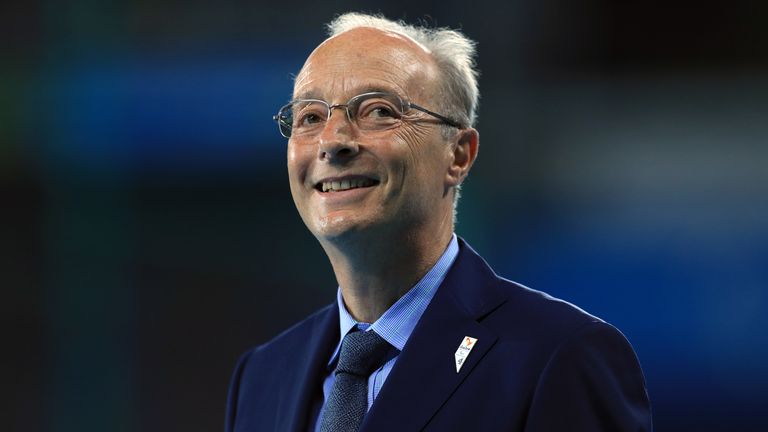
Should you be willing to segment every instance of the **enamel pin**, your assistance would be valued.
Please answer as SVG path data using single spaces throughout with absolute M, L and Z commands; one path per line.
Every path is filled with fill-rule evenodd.
M 474 347 L 478 339 L 466 335 L 455 353 L 455 359 L 456 371 L 458 374 L 460 370 L 471 351 Z

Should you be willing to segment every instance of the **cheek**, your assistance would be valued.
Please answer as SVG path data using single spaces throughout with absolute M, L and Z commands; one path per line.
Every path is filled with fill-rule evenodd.
M 290 182 L 303 182 L 307 172 L 310 159 L 309 159 L 305 150 L 303 151 L 295 146 L 289 145 L 287 153 L 287 165 Z
M 394 138 L 391 151 L 400 155 L 403 163 L 407 166 L 409 170 L 419 170 L 424 163 L 424 158 L 427 153 L 425 146 L 428 135 L 428 131 L 415 125 L 408 125 L 408 127 L 402 127 L 394 134 Z
M 441 131 L 428 127 L 415 124 L 411 127 L 403 128 L 396 134 L 399 150 L 403 155 L 403 162 L 407 167 L 409 176 L 417 178 L 422 187 L 437 187 L 442 184 L 444 178 L 443 173 L 447 167 L 447 156 L 449 152 L 448 144 L 435 135 Z

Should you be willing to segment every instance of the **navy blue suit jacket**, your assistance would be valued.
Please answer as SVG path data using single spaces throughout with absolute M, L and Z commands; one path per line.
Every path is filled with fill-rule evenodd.
M 652 430 L 650 407 L 643 376 L 633 349 L 621 333 L 612 326 L 566 302 L 498 277 L 478 254 L 461 239 L 459 255 L 413 332 L 362 425 L 361 431 L 624 431 L 648 431 Z M 281 431 L 309 431 L 314 409 L 322 398 L 322 385 L 327 363 L 339 338 L 338 311 L 335 303 L 317 312 L 268 343 L 246 352 L 241 358 L 232 377 L 227 403 L 226 432 Z M 477 342 L 460 371 L 456 372 L 454 354 L 465 336 L 477 338 Z

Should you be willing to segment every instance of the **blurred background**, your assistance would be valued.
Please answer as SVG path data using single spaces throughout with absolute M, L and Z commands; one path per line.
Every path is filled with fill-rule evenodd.
M 238 355 L 249 347 L 264 342 L 310 312 L 334 300 L 336 284 L 325 255 L 296 215 L 286 182 L 285 144 L 270 116 L 291 96 L 292 75 L 324 35 L 323 24 L 348 9 L 384 13 L 389 17 L 458 28 L 479 42 L 481 153 L 463 193 L 457 230 L 504 276 L 575 303 L 619 327 L 633 343 L 645 371 L 658 431 L 768 431 L 768 38 L 766 2 L 512 0 L 507 2 L 359 1 L 294 2 L 134 0 L 130 2 L 72 1 L 3 2 L 0 6 L 0 313 L 2 325 L 0 429 L 4 431 L 222 431 L 227 383 Z

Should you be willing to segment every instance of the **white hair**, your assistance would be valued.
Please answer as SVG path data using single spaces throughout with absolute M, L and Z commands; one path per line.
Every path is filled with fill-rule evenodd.
M 475 47 L 476 43 L 459 32 L 446 28 L 431 28 L 411 25 L 401 21 L 393 21 L 378 15 L 371 15 L 352 12 L 340 15 L 328 24 L 327 28 L 330 38 L 357 27 L 368 27 L 405 35 L 426 48 L 432 55 L 442 76 L 439 102 L 441 113 L 467 127 L 475 124 L 479 95 L 477 79 L 478 75 L 474 58 L 476 51 Z

